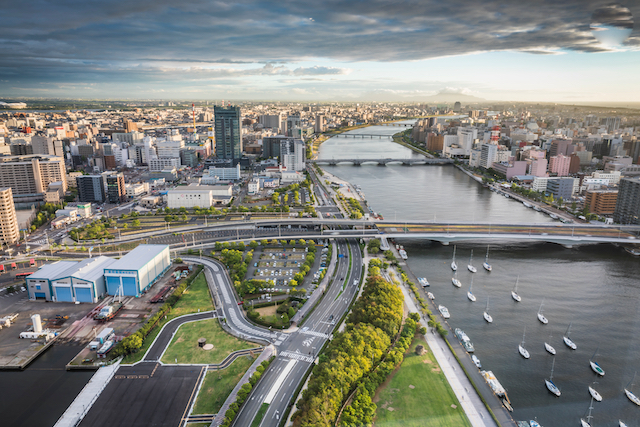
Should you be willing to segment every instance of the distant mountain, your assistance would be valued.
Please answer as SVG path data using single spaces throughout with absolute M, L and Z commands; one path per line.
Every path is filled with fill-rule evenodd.
M 483 103 L 490 102 L 485 99 L 469 95 L 445 92 L 432 95 L 409 94 L 400 92 L 386 91 L 374 91 L 366 92 L 356 98 L 360 101 L 367 102 L 399 102 L 434 103 L 443 103 L 452 104 L 459 101 L 463 104 L 474 103 Z M 352 95 L 348 100 L 355 101 Z

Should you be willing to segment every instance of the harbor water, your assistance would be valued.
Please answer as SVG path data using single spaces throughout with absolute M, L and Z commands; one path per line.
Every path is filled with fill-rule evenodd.
M 570 249 L 554 244 L 519 242 L 491 243 L 488 259 L 494 270 L 488 273 L 482 267 L 489 242 L 471 242 L 457 245 L 456 255 L 461 289 L 451 285 L 453 247 L 434 242 L 401 240 L 409 255 L 408 264 L 414 274 L 428 278 L 437 303 L 446 305 L 451 313 L 450 326 L 464 330 L 474 343 L 475 352 L 485 369 L 492 370 L 505 388 L 514 408 L 513 417 L 517 420 L 537 419 L 543 427 L 559 427 L 579 425 L 579 419 L 586 416 L 590 402 L 589 385 L 602 394 L 603 402 L 594 402 L 592 426 L 617 426 L 619 418 L 631 426 L 639 426 L 640 408 L 629 401 L 624 394 L 625 386 L 640 396 L 640 374 L 631 385 L 636 370 L 640 370 L 640 261 L 614 245 L 581 246 Z M 387 220 L 470 221 L 497 223 L 540 223 L 553 221 L 547 216 L 490 191 L 453 166 L 352 165 L 345 164 L 326 168 L 330 173 L 361 187 L 371 208 Z M 392 142 L 391 138 L 342 138 L 331 138 L 320 147 L 319 159 L 362 158 L 408 158 L 419 156 L 408 149 Z M 546 390 L 544 380 L 550 376 L 553 358 L 543 347 L 546 341 L 557 350 L 553 380 L 563 393 L 557 398 Z M 391 135 L 404 129 L 374 126 L 351 132 Z M 595 359 L 605 371 L 605 377 L 597 377 L 588 364 L 596 352 Z M 570 337 L 577 345 L 577 350 L 570 350 L 561 339 L 571 323 Z M 525 345 L 531 356 L 527 361 L 517 352 L 526 328 Z M 466 269 L 472 249 L 477 273 L 473 274 Z M 519 276 L 518 292 L 523 301 L 515 302 L 510 296 Z M 482 317 L 488 301 L 493 323 L 488 325 Z M 472 277 L 476 302 L 472 303 L 466 296 Z M 545 326 L 537 320 L 540 305 L 549 322 Z

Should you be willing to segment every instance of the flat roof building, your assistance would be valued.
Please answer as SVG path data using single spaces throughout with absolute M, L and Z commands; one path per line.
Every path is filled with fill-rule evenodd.
M 9 186 L 5 188 L 0 188 L 0 244 L 15 244 L 19 239 L 19 230 L 16 212 L 13 201 L 12 190 Z
M 603 189 L 601 190 L 586 191 L 585 207 L 587 207 L 590 213 L 593 213 L 599 215 L 612 215 L 615 211 L 618 194 L 618 190 Z

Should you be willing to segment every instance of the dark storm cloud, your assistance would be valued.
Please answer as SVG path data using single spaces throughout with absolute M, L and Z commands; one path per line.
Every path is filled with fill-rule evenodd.
M 206 79 L 241 77 L 255 75 L 297 76 L 343 74 L 349 70 L 326 67 L 293 68 L 281 63 L 300 61 L 306 58 L 327 58 L 340 61 L 396 61 L 417 60 L 487 51 L 515 50 L 537 54 L 551 53 L 555 50 L 594 52 L 605 50 L 591 35 L 589 25 L 593 14 L 604 2 L 589 0 L 508 2 L 498 1 L 445 1 L 315 0 L 266 1 L 142 0 L 87 1 L 83 0 L 32 0 L 27 8 L 23 2 L 2 2 L 0 13 L 0 80 L 19 82 L 115 81 L 120 80 L 139 81 L 167 80 L 175 76 Z M 230 66 L 254 62 L 254 68 L 240 69 Z M 627 45 L 638 46 L 638 38 L 634 32 Z M 197 64 L 202 68 L 185 65 L 186 70 L 180 70 L 179 62 Z M 618 10 L 607 9 L 609 14 L 620 15 Z

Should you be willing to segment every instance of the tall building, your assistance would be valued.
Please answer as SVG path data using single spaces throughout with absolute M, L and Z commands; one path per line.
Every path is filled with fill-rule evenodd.
M 559 156 L 554 156 L 550 158 L 549 167 L 550 172 L 555 174 L 560 177 L 564 176 L 568 176 L 569 172 L 569 168 L 571 160 L 571 158 L 561 154 L 557 155 Z
M 289 139 L 281 142 L 280 151 L 280 164 L 285 167 L 289 171 L 302 171 L 305 169 L 306 149 L 304 142 L 301 140 L 293 139 Z
M 497 154 L 498 146 L 493 144 L 482 144 L 480 158 L 480 167 L 487 169 L 491 168 L 495 160 Z
M 301 126 L 301 119 L 299 115 L 293 115 L 287 117 L 286 126 L 286 135 L 291 137 L 295 136 L 295 130 L 300 128 Z
M 571 199 L 577 188 L 578 178 L 561 177 L 557 178 L 552 178 L 548 179 L 547 184 L 546 191 L 553 194 L 556 199 L 561 198 L 566 201 Z
M 280 158 L 280 151 L 281 143 L 284 141 L 294 140 L 292 139 L 294 138 L 280 135 L 275 136 L 265 137 L 263 139 L 263 148 L 262 157 L 267 158 Z
M 433 133 L 429 133 L 427 137 L 426 145 L 426 149 L 430 151 L 441 151 L 443 150 L 444 140 L 444 135 L 440 135 Z
M 621 224 L 640 224 L 640 179 L 638 176 L 633 178 L 624 178 L 620 180 L 618 188 L 618 194 L 614 216 L 614 221 Z
M 66 171 L 63 157 L 47 155 L 26 155 L 24 156 L 8 156 L 0 157 L 0 188 L 7 187 L 11 187 L 14 197 L 17 195 L 44 193 L 46 192 L 50 183 L 61 181 L 63 182 L 63 191 L 67 191 Z
M 0 242 L 3 244 L 15 244 L 19 239 L 19 231 L 16 213 L 13 200 L 12 190 L 9 186 L 4 188 L 0 188 Z
M 240 120 L 241 122 L 241 114 L 240 107 L 236 106 L 220 107 L 215 106 L 214 111 L 216 155 L 217 159 L 227 159 L 236 160 L 241 158 L 243 149 L 242 144 L 242 138 Z
M 100 175 L 85 175 L 76 177 L 76 181 L 78 189 L 79 200 L 82 202 L 87 202 L 102 203 L 106 202 L 106 196 L 105 194 L 103 177 Z
M 107 200 L 111 203 L 117 204 L 125 202 L 127 200 L 125 184 L 124 176 L 121 172 L 116 174 L 110 174 L 106 176 L 107 196 Z
M 264 128 L 269 128 L 274 130 L 279 133 L 282 127 L 282 118 L 279 114 L 274 115 L 259 115 L 259 123 L 263 125 Z
M 605 119 L 605 124 L 608 133 L 612 133 L 617 130 L 620 126 L 621 120 L 619 117 L 609 117 Z
M 315 132 L 318 133 L 324 132 L 325 128 L 325 116 L 321 114 L 317 114 L 315 120 Z
M 573 151 L 571 144 L 572 144 L 572 140 L 567 140 L 561 139 L 552 141 L 550 148 L 549 154 L 550 158 L 556 156 L 560 154 L 567 156 L 569 156 Z
M 601 215 L 612 215 L 615 211 L 618 194 L 618 190 L 612 190 L 604 189 L 602 190 L 595 190 L 587 191 L 586 194 L 585 205 L 590 213 Z

